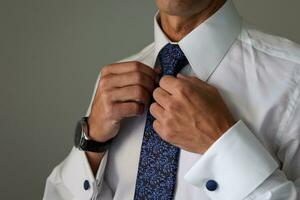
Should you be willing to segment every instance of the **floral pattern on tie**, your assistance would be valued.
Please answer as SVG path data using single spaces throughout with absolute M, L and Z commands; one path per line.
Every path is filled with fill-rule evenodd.
M 179 148 L 168 143 L 161 139 L 152 126 L 154 119 L 148 109 L 146 122 L 140 156 L 138 172 L 137 176 L 134 200 L 171 200 L 173 199 L 176 182 L 176 177 L 178 165 L 180 150 Z M 178 45 L 169 43 L 159 53 L 158 57 L 162 71 L 162 75 L 169 75 L 176 76 L 177 74 L 188 62 L 184 54 Z

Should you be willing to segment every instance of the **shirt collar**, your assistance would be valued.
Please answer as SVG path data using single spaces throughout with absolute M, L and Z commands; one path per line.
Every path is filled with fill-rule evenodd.
M 227 0 L 225 4 L 215 13 L 178 42 L 178 44 L 187 58 L 193 70 L 201 80 L 206 81 L 220 63 L 240 33 L 241 29 L 241 18 L 231 0 Z M 157 21 L 159 14 L 157 11 L 154 20 L 154 38 L 155 42 L 154 61 L 155 62 L 159 52 L 170 41 L 161 29 Z

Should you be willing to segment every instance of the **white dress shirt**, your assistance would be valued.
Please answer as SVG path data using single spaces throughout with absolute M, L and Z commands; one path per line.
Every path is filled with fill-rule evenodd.
M 228 130 L 202 155 L 181 150 L 177 178 L 177 182 L 174 199 L 179 200 L 293 200 L 300 199 L 300 49 L 298 45 L 288 40 L 261 32 L 245 23 L 238 14 L 232 2 L 228 0 L 216 13 L 186 36 L 178 43 L 190 63 L 180 72 L 187 75 L 193 75 L 216 87 L 219 91 L 228 107 L 238 122 Z M 47 180 L 44 196 L 44 200 L 83 200 L 87 199 L 108 200 L 133 200 L 141 147 L 146 117 L 146 111 L 143 116 L 123 120 L 117 137 L 104 157 L 95 178 L 93 175 L 84 152 L 80 151 L 73 147 L 66 159 L 55 168 Z M 169 41 L 157 23 L 158 13 L 154 19 L 155 41 L 140 52 L 124 60 L 129 61 L 133 60 L 142 62 L 152 67 L 158 66 L 156 59 L 159 52 Z M 206 185 L 207 180 L 215 180 L 218 184 L 218 188 L 214 191 L 207 190 Z M 85 191 L 83 182 L 88 182 L 91 186 Z M 86 114 L 90 113 L 91 105 Z

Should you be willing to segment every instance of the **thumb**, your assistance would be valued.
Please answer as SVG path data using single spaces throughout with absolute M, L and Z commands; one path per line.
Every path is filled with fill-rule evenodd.
M 184 74 L 179 73 L 175 76 L 178 78 L 182 79 L 186 79 L 186 76 L 182 75 Z
M 178 73 L 177 76 L 177 78 L 188 81 L 189 82 L 194 85 L 198 86 L 199 87 L 206 87 L 209 85 L 204 81 L 203 81 L 195 76 L 189 76 Z

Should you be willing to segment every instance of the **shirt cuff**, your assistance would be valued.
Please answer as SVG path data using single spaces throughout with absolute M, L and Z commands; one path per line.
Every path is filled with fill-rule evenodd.
M 184 179 L 191 184 L 204 190 L 211 199 L 236 200 L 243 199 L 253 191 L 278 168 L 278 164 L 244 123 L 240 120 L 223 134 L 202 156 L 188 172 L 185 176 Z
M 63 183 L 74 196 L 79 199 L 90 199 L 95 192 L 98 187 L 95 186 L 101 184 L 107 160 L 107 152 L 104 156 L 99 167 L 96 176 L 96 180 L 93 174 L 86 156 L 85 152 L 78 150 L 75 146 L 70 153 L 64 161 L 61 170 L 61 175 Z

